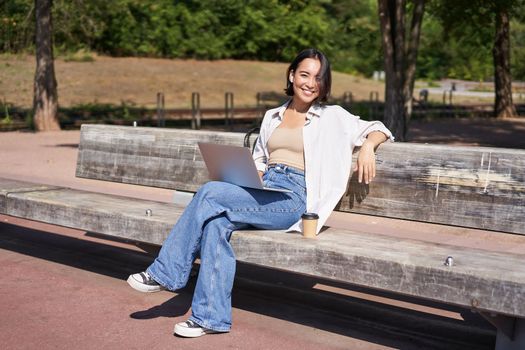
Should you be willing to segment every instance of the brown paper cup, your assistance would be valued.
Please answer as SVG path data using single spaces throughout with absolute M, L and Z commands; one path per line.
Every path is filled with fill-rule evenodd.
M 316 238 L 317 234 L 317 228 L 319 216 L 315 213 L 306 213 L 302 215 L 303 232 L 302 233 L 304 237 L 311 238 Z

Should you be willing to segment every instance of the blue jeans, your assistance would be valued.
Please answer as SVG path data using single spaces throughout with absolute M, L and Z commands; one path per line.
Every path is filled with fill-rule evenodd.
M 292 190 L 292 193 L 265 191 L 246 188 L 223 182 L 209 182 L 200 188 L 181 216 L 164 243 L 156 259 L 147 271 L 158 283 L 170 290 L 176 290 L 184 287 L 187 283 L 194 260 L 200 256 L 200 270 L 193 297 L 191 320 L 203 327 L 218 331 L 229 331 L 231 327 L 231 297 L 236 265 L 235 255 L 229 241 L 232 231 L 249 228 L 268 229 L 286 229 L 299 220 L 306 207 L 306 187 L 303 173 L 287 166 L 277 165 L 268 169 L 263 178 L 266 186 Z

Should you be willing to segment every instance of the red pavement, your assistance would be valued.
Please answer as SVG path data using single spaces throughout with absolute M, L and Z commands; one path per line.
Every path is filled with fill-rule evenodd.
M 320 349 L 345 349 L 351 342 L 354 349 L 365 349 L 366 341 L 351 341 L 347 337 L 238 309 L 234 309 L 235 331 L 225 335 L 205 337 L 193 340 L 174 337 L 172 331 L 174 323 L 187 319 L 191 299 L 189 291 L 183 291 L 179 294 L 164 292 L 153 294 L 137 293 L 126 285 L 122 271 L 132 271 L 132 265 L 143 266 L 142 260 L 128 258 L 130 266 L 122 266 L 123 259 L 100 256 L 95 252 L 105 248 L 106 253 L 125 254 L 104 246 L 107 242 L 95 239 L 88 240 L 103 243 L 86 244 L 82 232 L 40 224 L 3 216 L 1 230 L 0 270 L 2 277 L 0 292 L 0 307 L 2 311 L 2 320 L 0 324 L 0 343 L 3 349 L 165 349 L 169 348 L 220 349 Z M 90 258 L 102 259 L 97 266 L 96 262 L 84 261 Z M 46 248 L 46 252 L 38 252 L 39 248 Z M 39 230 L 32 231 L 19 226 Z
M 173 325 L 187 318 L 191 301 L 192 285 L 177 293 L 140 294 L 129 288 L 125 281 L 128 274 L 144 268 L 152 259 L 131 245 L 101 239 L 80 231 L 0 215 L 0 311 L 0 349 L 7 349 L 252 349 L 467 349 L 491 348 L 494 340 L 491 328 L 475 317 L 457 310 L 409 300 L 392 300 L 389 296 L 340 286 L 315 285 L 318 294 L 313 294 L 312 300 L 288 290 L 286 296 L 277 290 L 250 286 L 249 282 L 236 281 L 233 300 L 233 314 L 234 326 L 230 334 L 211 335 L 196 339 L 182 339 L 172 335 Z M 0 177 L 16 179 L 163 201 L 171 201 L 172 191 L 74 178 L 79 131 L 64 131 L 47 133 L 0 133 Z M 353 215 L 338 215 L 331 219 L 333 225 L 350 225 L 379 233 L 386 225 L 401 237 L 413 237 L 462 245 L 477 246 L 484 249 L 510 251 L 523 254 L 525 250 L 525 236 L 501 235 L 495 239 L 481 231 L 464 229 L 458 232 L 436 224 L 436 234 L 425 237 L 418 236 L 417 224 L 394 220 L 364 218 Z M 397 330 L 381 325 L 382 317 L 391 324 L 400 323 L 394 318 L 397 308 L 408 308 L 414 317 L 404 320 Z M 469 333 L 463 318 L 473 319 L 475 337 L 446 334 L 449 326 Z M 347 314 L 346 302 L 331 296 L 338 294 L 350 295 L 350 313 L 364 307 L 364 311 Z M 418 323 L 428 322 L 427 332 L 422 335 Z M 327 300 L 332 300 L 336 310 L 323 307 Z M 366 314 L 385 315 L 366 320 Z M 475 343 L 458 345 L 458 340 Z M 433 320 L 438 320 L 439 326 L 433 327 Z

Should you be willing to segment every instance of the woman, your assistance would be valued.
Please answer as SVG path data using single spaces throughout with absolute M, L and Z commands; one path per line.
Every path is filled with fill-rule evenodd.
M 382 123 L 362 121 L 338 106 L 323 106 L 331 91 L 331 72 L 329 63 L 324 54 L 314 49 L 303 50 L 288 67 L 286 94 L 292 98 L 281 107 L 270 110 L 265 114 L 253 156 L 258 170 L 267 187 L 285 188 L 293 192 L 273 192 L 246 188 L 223 182 L 210 182 L 201 187 L 185 210 L 164 243 L 158 257 L 146 271 L 129 276 L 128 283 L 135 289 L 142 292 L 156 292 L 164 289 L 176 290 L 186 286 L 194 260 L 200 256 L 200 269 L 192 303 L 192 314 L 189 320 L 175 325 L 174 334 L 185 337 L 197 337 L 208 333 L 228 332 L 231 327 L 231 297 L 236 261 L 229 239 L 233 231 L 248 228 L 302 230 L 300 217 L 305 211 L 319 213 L 318 232 L 345 191 L 351 171 L 351 155 L 354 147 L 361 147 L 354 170 L 358 170 L 358 181 L 370 182 L 375 175 L 375 148 L 392 136 Z

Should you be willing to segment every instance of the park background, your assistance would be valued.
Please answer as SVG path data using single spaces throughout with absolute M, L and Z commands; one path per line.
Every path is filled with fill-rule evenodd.
M 285 83 L 284 73 L 288 62 L 304 47 L 317 47 L 328 55 L 335 71 L 333 92 L 334 102 L 344 104 L 344 94 L 351 94 L 350 111 L 368 119 L 382 119 L 383 109 L 375 109 L 362 101 L 385 101 L 384 62 L 378 3 L 374 0 L 252 1 L 146 1 L 124 0 L 115 1 L 55 0 L 52 4 L 52 31 L 58 94 L 59 117 L 62 127 L 76 127 L 83 122 L 115 122 L 128 123 L 155 118 L 157 92 L 165 94 L 165 108 L 188 109 L 192 107 L 191 93 L 199 92 L 201 108 L 223 108 L 226 92 L 233 92 L 235 108 L 255 107 L 257 93 L 270 91 L 281 93 Z M 434 109 L 421 111 L 416 117 L 432 118 L 447 116 L 485 117 L 494 102 L 494 77 L 498 67 L 493 54 L 499 12 L 505 13 L 508 23 L 509 54 L 514 103 L 518 105 L 514 118 L 523 113 L 519 106 L 525 98 L 525 50 L 525 6 L 523 0 L 483 1 L 434 0 L 430 1 L 406 1 L 406 38 L 412 25 L 410 16 L 418 3 L 425 3 L 415 67 L 414 103 L 422 90 L 427 90 Z M 0 50 L 0 87 L 4 129 L 13 129 L 17 120 L 20 127 L 33 127 L 33 83 L 35 72 L 35 2 L 28 0 L 6 0 L 0 7 Z M 451 101 L 445 94 L 454 89 L 453 104 L 478 106 L 474 108 L 450 110 Z
M 202 108 L 223 109 L 225 92 L 234 92 L 236 109 L 255 106 L 257 91 L 283 91 L 288 60 L 304 47 L 315 46 L 327 52 L 334 66 L 334 97 L 338 98 L 350 90 L 355 100 L 346 108 L 365 118 L 371 118 L 370 93 L 377 93 L 380 105 L 384 101 L 385 82 L 373 76 L 384 69 L 377 1 L 145 1 L 55 0 L 52 5 L 55 73 L 58 83 L 59 120 L 63 131 L 25 132 L 33 127 L 33 98 L 35 71 L 35 1 L 5 0 L 0 3 L 0 128 L 16 130 L 17 121 L 23 132 L 0 132 L 0 177 L 166 202 L 172 201 L 172 191 L 75 178 L 75 168 L 80 135 L 78 125 L 70 121 L 131 124 L 136 120 L 155 123 L 157 92 L 165 93 L 167 108 L 190 110 L 192 92 L 200 92 Z M 0 220 L 0 271 L 5 278 L 0 288 L 0 308 L 4 313 L 0 341 L 7 349 L 36 348 L 149 348 L 154 349 L 183 348 L 185 344 L 171 334 L 173 320 L 187 316 L 192 288 L 177 294 L 138 295 L 124 283 L 126 276 L 148 265 L 151 258 L 124 243 L 109 241 L 80 231 L 1 215 Z M 495 330 L 477 315 L 454 308 L 441 309 L 348 288 L 330 289 L 330 301 L 337 294 L 332 308 L 326 308 L 321 289 L 300 304 L 296 287 L 286 296 L 267 289 L 251 291 L 248 283 L 239 283 L 235 290 L 235 331 L 227 336 L 198 339 L 189 345 L 195 349 L 251 348 L 256 349 L 422 349 L 421 344 L 432 344 L 433 348 L 450 350 L 458 337 L 477 349 L 492 348 Z M 416 90 L 429 89 L 431 108 L 410 121 L 409 142 L 483 145 L 525 149 L 525 118 L 516 117 L 503 119 L 493 117 L 495 67 L 492 54 L 496 24 L 496 5 L 502 6 L 510 19 L 510 67 L 515 105 L 523 105 L 524 33 L 523 6 L 521 1 L 426 1 L 416 68 Z M 397 230 L 409 237 L 522 254 L 525 243 L 520 235 L 492 235 L 477 231 L 461 231 L 442 225 L 424 238 L 417 223 L 375 219 L 373 223 L 353 221 L 379 232 Z M 419 316 L 398 322 L 396 308 Z M 456 83 L 452 106 L 441 99 Z M 348 226 L 348 218 L 337 217 L 330 224 Z M 382 303 L 380 321 L 368 315 Z M 406 2 L 406 12 L 413 11 L 416 0 Z M 363 313 L 355 312 L 355 304 L 365 305 Z M 131 318 L 138 313 L 147 320 Z M 472 106 L 463 113 L 461 106 Z M 180 126 L 190 127 L 187 119 Z
M 307 47 L 316 47 L 328 55 L 336 71 L 371 77 L 374 71 L 383 70 L 380 30 L 376 0 L 354 0 L 268 1 L 256 0 L 246 1 L 216 0 L 186 1 L 119 0 L 110 2 L 99 0 L 54 0 L 53 5 L 53 34 L 56 54 L 66 60 L 94 60 L 95 53 L 121 57 L 128 56 L 209 60 L 226 59 L 259 60 L 273 62 L 288 62 L 301 50 Z M 494 72 L 492 53 L 495 25 L 494 7 L 496 2 L 508 8 L 510 20 L 511 54 L 511 68 L 514 80 L 525 80 L 525 9 L 522 1 L 468 1 L 433 0 L 426 3 L 417 63 L 417 78 L 428 82 L 445 78 L 471 80 L 476 82 L 492 80 Z M 7 53 L 25 53 L 34 51 L 34 0 L 7 0 L 0 7 L 1 28 L 0 33 L 0 48 Z

